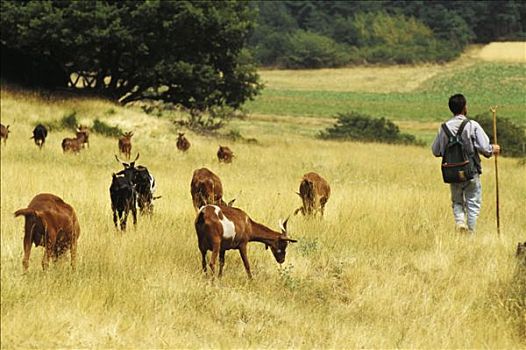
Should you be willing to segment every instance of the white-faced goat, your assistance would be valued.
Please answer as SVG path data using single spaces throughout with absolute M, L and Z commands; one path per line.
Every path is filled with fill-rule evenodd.
M 195 223 L 195 227 L 198 239 L 198 244 L 202 257 L 202 269 L 206 273 L 206 254 L 208 250 L 213 251 L 209 265 L 214 276 L 217 258 L 219 255 L 219 275 L 221 277 L 225 260 L 225 250 L 235 249 L 239 250 L 248 277 L 252 278 L 250 267 L 247 255 L 247 248 L 248 242 L 254 241 L 264 243 L 267 248 L 270 248 L 277 262 L 281 264 L 285 261 L 286 249 L 289 242 L 297 242 L 297 240 L 292 239 L 287 236 L 287 223 L 288 219 L 280 226 L 281 232 L 277 232 L 267 227 L 252 220 L 245 212 L 240 209 L 227 206 L 205 205 L 199 211 Z

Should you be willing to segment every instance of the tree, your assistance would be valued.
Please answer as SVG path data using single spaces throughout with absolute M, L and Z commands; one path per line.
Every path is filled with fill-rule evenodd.
M 21 51 L 33 57 L 46 57 L 60 66 L 69 78 L 68 86 L 73 89 L 84 89 L 124 103 L 145 98 L 151 98 L 179 104 L 193 110 L 205 110 L 213 106 L 227 106 L 238 109 L 247 99 L 253 98 L 261 88 L 255 68 L 243 50 L 253 26 L 253 12 L 247 3 L 242 1 L 131 1 L 30 1 L 2 1 L 1 42 L 7 47 Z

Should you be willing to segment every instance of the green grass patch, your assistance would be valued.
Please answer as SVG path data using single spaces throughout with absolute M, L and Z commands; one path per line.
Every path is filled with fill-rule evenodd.
M 383 116 L 394 120 L 441 121 L 450 116 L 447 101 L 453 93 L 462 93 L 467 97 L 469 114 L 473 115 L 485 113 L 490 106 L 497 104 L 503 106 L 507 117 L 521 125 L 526 125 L 526 65 L 521 64 L 478 63 L 468 68 L 444 69 L 444 73 L 425 82 L 415 91 L 392 93 L 324 91 L 292 89 L 274 89 L 271 82 L 254 101 L 247 103 L 246 108 L 253 113 L 280 115 L 329 117 L 351 110 L 370 115 Z M 320 80 L 324 73 L 320 70 Z
M 59 120 L 43 122 L 42 124 L 46 126 L 48 130 L 53 131 L 70 130 L 75 131 L 79 124 L 77 117 L 77 111 L 73 111 L 67 113 Z M 35 126 L 39 124 L 41 123 L 35 123 Z
M 93 125 L 92 130 L 96 133 L 106 136 L 113 137 L 120 137 L 124 132 L 120 128 L 115 126 L 111 126 L 104 122 L 99 120 L 100 119 L 95 119 L 93 123 Z

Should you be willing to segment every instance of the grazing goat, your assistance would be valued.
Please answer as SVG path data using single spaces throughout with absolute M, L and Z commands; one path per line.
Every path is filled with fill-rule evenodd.
M 189 149 L 191 145 L 187 138 L 184 135 L 184 133 L 178 133 L 178 139 L 176 145 L 178 150 L 185 152 Z
M 297 193 L 301 198 L 303 202 L 303 206 L 295 210 L 294 215 L 301 211 L 303 215 L 313 215 L 319 211 L 323 217 L 324 212 L 324 208 L 330 196 L 330 187 L 327 181 L 317 174 L 318 173 L 310 172 L 303 176 L 303 178 L 300 184 L 299 193 Z
M 133 184 L 123 175 L 112 174 L 112 182 L 109 190 L 110 192 L 111 204 L 113 215 L 113 221 L 116 228 L 119 228 L 118 221 L 119 221 L 121 230 L 126 231 L 127 218 L 131 210 L 133 218 L 133 223 L 135 226 L 137 222 L 136 199 L 137 195 Z
M 231 163 L 233 158 L 234 158 L 234 155 L 232 151 L 229 147 L 225 146 L 219 146 L 219 148 L 217 154 L 218 160 L 221 162 L 227 163 Z
M 281 232 L 277 232 L 265 226 L 254 221 L 244 212 L 240 209 L 226 206 L 206 205 L 199 210 L 195 223 L 195 227 L 198 239 L 198 244 L 202 257 L 202 269 L 206 273 L 206 254 L 208 250 L 213 251 L 209 265 L 213 275 L 215 275 L 215 267 L 218 254 L 220 263 L 219 270 L 219 276 L 222 276 L 226 250 L 235 249 L 239 250 L 248 277 L 252 278 L 250 267 L 247 255 L 247 246 L 248 242 L 255 241 L 260 242 L 265 244 L 266 248 L 270 247 L 273 254 L 277 262 L 281 264 L 285 261 L 286 249 L 289 242 L 298 242 L 287 236 L 287 223 L 288 219 L 280 226 Z
M 119 152 L 123 154 L 128 158 L 126 159 L 130 159 L 132 146 L 131 141 L 131 139 L 134 134 L 133 132 L 126 132 L 119 138 L 118 142 Z
M 33 131 L 33 135 L 31 138 L 32 140 L 33 138 L 35 143 L 41 150 L 45 142 L 48 132 L 47 128 L 43 125 L 42 124 L 38 124 L 34 129 Z
M 120 160 L 115 154 L 115 157 L 125 168 L 116 174 L 119 175 L 124 175 L 135 187 L 137 194 L 137 201 L 141 214 L 153 214 L 153 200 L 161 198 L 161 196 L 155 197 L 153 196 L 156 190 L 156 186 L 155 179 L 146 167 L 140 166 L 135 167 L 135 163 L 139 156 L 139 152 L 134 161 L 127 163 Z
M 201 168 L 194 171 L 191 182 L 191 194 L 194 207 L 196 211 L 203 206 L 207 204 L 226 205 L 222 198 L 223 194 L 222 184 L 219 177 L 207 168 Z
M 82 148 L 85 142 L 85 133 L 81 132 L 77 132 L 76 134 L 76 138 L 64 138 L 62 142 L 62 148 L 64 153 L 68 151 L 78 154 Z
M 76 132 L 77 138 L 79 138 L 79 134 L 83 134 L 83 140 L 82 147 L 84 147 L 87 145 L 89 149 L 89 130 L 87 126 L 84 126 L 80 125 L 79 127 L 78 125 Z
M 26 208 L 18 210 L 14 213 L 15 217 L 21 216 L 25 216 L 25 232 L 23 244 L 24 248 L 23 269 L 27 271 L 29 264 L 29 260 L 32 244 L 37 247 L 42 246 L 45 250 L 42 262 L 43 269 L 46 270 L 49 264 L 50 257 L 55 261 L 69 249 L 71 256 L 71 267 L 75 270 L 77 246 L 77 241 L 80 234 L 80 227 L 74 209 L 60 198 L 52 194 L 46 193 L 36 195 Z
M 3 139 L 4 143 L 5 146 L 8 136 L 10 132 L 9 127 L 11 126 L 9 125 L 5 126 L 2 124 L 0 124 L 0 138 Z

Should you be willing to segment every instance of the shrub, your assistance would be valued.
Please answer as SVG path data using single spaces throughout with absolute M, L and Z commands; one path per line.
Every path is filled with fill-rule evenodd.
M 446 41 L 436 39 L 431 29 L 421 22 L 413 18 L 409 18 L 402 15 L 390 15 L 384 12 L 360 13 L 355 15 L 353 21 L 348 24 L 349 37 L 348 42 L 358 47 L 358 51 L 362 59 L 371 63 L 399 63 L 403 64 L 430 61 L 445 61 L 453 59 L 460 54 L 461 49 L 452 49 Z
M 253 138 L 247 138 L 242 135 L 240 131 L 236 129 L 232 129 L 227 133 L 224 136 L 228 139 L 235 142 L 242 142 L 250 144 L 257 144 L 259 143 L 257 139 Z
M 227 106 L 222 106 L 220 107 L 212 107 L 204 111 L 196 109 L 188 110 L 188 118 L 174 120 L 174 124 L 179 127 L 185 127 L 195 132 L 203 134 L 211 134 L 216 132 L 227 124 L 231 120 L 235 118 L 242 118 L 243 116 L 242 112 Z
M 508 118 L 499 116 L 497 118 L 497 134 L 498 142 L 502 149 L 501 153 L 503 156 L 516 157 L 526 157 L 526 134 L 524 128 L 516 124 Z M 493 119 L 491 114 L 489 112 L 477 115 L 472 119 L 479 123 L 488 135 L 492 143 L 494 143 L 493 139 Z
M 421 146 L 422 142 L 416 140 L 415 136 L 409 134 L 401 133 L 398 126 L 386 118 L 373 118 L 369 116 L 360 114 L 356 112 L 352 112 L 345 114 L 339 114 L 336 118 L 337 120 L 334 126 L 327 129 L 319 135 L 322 139 L 329 139 L 350 140 L 370 142 L 395 143 L 398 144 L 417 144 Z
M 286 45 L 285 52 L 280 61 L 282 66 L 289 68 L 313 68 L 334 67 L 343 66 L 349 62 L 349 55 L 345 45 L 339 44 L 332 39 L 328 37 L 314 33 L 299 30 L 290 35 Z
M 106 136 L 113 137 L 120 137 L 123 133 L 123 132 L 119 127 L 115 126 L 111 126 L 102 121 L 98 120 L 100 119 L 95 119 L 93 123 L 93 127 L 92 128 L 93 132 Z
M 78 127 L 79 123 L 76 116 L 76 111 L 73 111 L 69 113 L 64 115 L 60 120 L 44 122 L 42 123 L 46 126 L 48 130 L 52 131 L 69 130 L 75 131 Z

